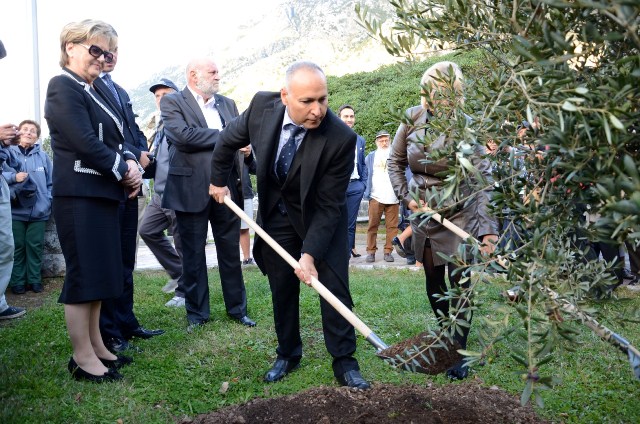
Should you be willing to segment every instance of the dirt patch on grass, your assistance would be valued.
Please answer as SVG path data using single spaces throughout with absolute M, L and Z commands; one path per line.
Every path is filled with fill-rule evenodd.
M 9 286 L 5 292 L 7 305 L 26 308 L 28 314 L 29 310 L 37 309 L 49 300 L 51 293 L 55 292 L 60 293 L 64 279 L 62 278 L 51 278 L 43 280 L 44 291 L 40 293 L 35 293 L 31 291 L 28 291 L 24 294 L 19 295 L 13 294 Z M 16 320 L 0 320 L 0 326 L 9 324 Z
M 453 345 L 447 338 L 443 337 L 439 341 L 426 331 L 411 338 L 405 340 L 378 353 L 378 356 L 389 359 L 394 365 L 410 370 L 432 375 L 440 374 L 464 359 L 465 358 L 456 351 L 460 349 L 460 345 L 455 341 Z
M 505 423 L 543 423 L 547 422 L 538 417 L 530 406 L 522 407 L 516 397 L 512 396 L 497 388 L 485 388 L 474 382 L 466 382 L 461 384 L 452 384 L 441 386 L 419 386 L 415 385 L 399 386 L 384 384 L 374 384 L 370 390 L 360 391 L 343 387 L 320 387 L 278 398 L 253 400 L 245 404 L 228 407 L 212 413 L 199 416 L 192 420 L 182 420 L 181 424 L 193 423 L 201 424 L 306 423 L 341 424 L 360 423 L 364 424 L 411 423 L 478 423 L 482 424 Z

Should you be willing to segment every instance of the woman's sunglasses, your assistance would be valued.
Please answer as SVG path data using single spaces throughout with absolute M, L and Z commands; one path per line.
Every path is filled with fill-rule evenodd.
M 104 61 L 107 63 L 112 63 L 114 58 L 114 57 L 113 53 L 106 51 L 103 50 L 99 47 L 95 45 L 87 46 L 83 44 L 79 43 L 78 44 L 86 48 L 91 56 L 92 56 L 97 59 L 102 55 L 104 55 Z

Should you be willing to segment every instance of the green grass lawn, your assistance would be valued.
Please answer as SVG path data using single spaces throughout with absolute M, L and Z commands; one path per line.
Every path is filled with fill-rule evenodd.
M 246 328 L 228 319 L 223 306 L 217 270 L 210 271 L 212 321 L 194 334 L 187 334 L 184 309 L 167 308 L 163 305 L 170 297 L 159 290 L 167 280 L 163 272 L 136 272 L 135 312 L 144 327 L 166 329 L 164 336 L 134 342 L 145 351 L 133 354 L 136 363 L 123 369 L 124 382 L 99 385 L 77 382 L 71 379 L 66 367 L 71 351 L 66 332 L 62 305 L 56 304 L 57 294 L 52 294 L 41 308 L 29 310 L 25 318 L 0 327 L 0 423 L 115 423 L 119 418 L 125 423 L 168 423 L 255 398 L 285 395 L 321 385 L 336 385 L 323 341 L 317 296 L 312 289 L 303 287 L 301 303 L 304 356 L 301 369 L 276 384 L 263 384 L 262 377 L 275 358 L 276 339 L 273 324 L 270 293 L 266 279 L 255 268 L 245 272 L 250 316 L 259 323 L 256 328 Z M 558 377 L 563 381 L 556 388 L 544 392 L 545 407 L 537 410 L 541 416 L 556 422 L 640 422 L 640 381 L 634 380 L 627 358 L 606 342 L 601 341 L 584 327 L 576 324 L 583 332 L 578 338 L 581 344 L 575 352 L 561 351 L 554 360 L 542 367 L 541 373 Z M 435 321 L 426 300 L 423 273 L 409 270 L 352 270 L 351 287 L 356 306 L 354 312 L 390 346 L 434 326 Z M 443 375 L 431 376 L 398 371 L 375 356 L 375 349 L 359 336 L 357 356 L 364 376 L 374 383 L 411 384 L 450 384 Z M 523 390 L 519 366 L 509 355 L 515 336 L 496 348 L 487 365 L 474 368 L 471 378 L 479 379 L 487 387 L 495 385 L 515 395 Z M 640 330 L 637 325 L 621 328 L 606 319 L 626 309 L 640 306 L 639 293 L 621 289 L 619 299 L 592 305 L 603 312 L 602 321 L 639 347 Z M 480 313 L 499 319 L 498 306 L 504 305 L 499 293 L 508 285 L 497 281 L 485 291 Z M 478 348 L 473 329 L 469 349 Z M 226 381 L 229 390 L 220 390 Z

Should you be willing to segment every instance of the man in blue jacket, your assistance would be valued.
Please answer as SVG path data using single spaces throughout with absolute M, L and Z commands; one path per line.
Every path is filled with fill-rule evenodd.
M 346 199 L 348 215 L 348 238 L 351 257 L 358 257 L 362 255 L 355 251 L 355 236 L 357 219 L 360 206 L 365 191 L 368 174 L 368 170 L 365 164 L 365 139 L 357 133 L 356 150 L 354 167 L 347 190 Z M 352 130 L 355 123 L 355 113 L 352 105 L 344 104 L 338 110 L 338 117 Z

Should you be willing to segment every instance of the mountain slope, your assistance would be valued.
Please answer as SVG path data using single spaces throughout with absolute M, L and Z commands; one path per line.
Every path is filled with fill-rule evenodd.
M 357 24 L 354 9 L 356 0 L 305 0 L 291 1 L 283 0 L 279 5 L 261 18 L 246 23 L 238 27 L 234 43 L 222 49 L 215 59 L 221 71 L 221 93 L 236 100 L 241 111 L 245 109 L 254 93 L 261 90 L 280 90 L 286 66 L 296 60 L 305 59 L 318 63 L 328 75 L 339 76 L 350 73 L 373 70 L 385 64 L 393 63 L 397 60 L 391 56 Z M 130 92 L 134 108 L 142 123 L 147 121 L 155 111 L 155 105 L 148 89 L 160 76 L 170 78 L 181 88 L 185 86 L 184 63 L 179 63 L 158 72 Z M 359 2 L 373 8 L 382 19 L 391 16 L 391 5 L 373 0 L 365 0 Z

